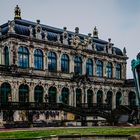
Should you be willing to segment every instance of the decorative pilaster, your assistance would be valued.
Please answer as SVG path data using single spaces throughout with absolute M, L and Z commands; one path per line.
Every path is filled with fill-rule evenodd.
M 82 74 L 85 75 L 86 73 L 86 58 L 84 56 L 82 66 Z
M 70 73 L 74 73 L 74 56 L 70 56 L 70 64 L 69 62 L 70 66 Z
M 58 52 L 57 55 L 57 71 L 60 72 L 61 70 L 61 52 Z
M 96 76 L 96 61 L 94 57 L 93 64 L 93 75 Z
M 29 102 L 34 102 L 34 84 L 32 82 L 29 89 Z
M 107 61 L 103 61 L 103 77 L 106 77 L 106 69 Z
M 112 63 L 112 78 L 113 78 L 117 77 L 115 75 L 116 70 L 115 65 L 115 63 Z

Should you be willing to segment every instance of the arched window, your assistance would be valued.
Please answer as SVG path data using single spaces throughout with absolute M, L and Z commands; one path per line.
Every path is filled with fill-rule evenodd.
M 76 56 L 74 60 L 74 70 L 75 74 L 80 74 L 81 76 L 82 72 L 82 61 L 81 57 L 77 56 Z
M 93 63 L 92 59 L 88 59 L 86 63 L 86 74 L 89 76 L 93 76 Z
M 112 64 L 110 63 L 108 63 L 106 67 L 106 74 L 107 78 L 112 78 Z
M 101 105 L 103 102 L 103 93 L 100 89 L 97 93 L 97 105 Z
M 134 92 L 130 92 L 129 94 L 128 101 L 129 105 L 132 106 L 136 106 L 136 94 Z
M 69 58 L 67 54 L 63 54 L 61 58 L 61 71 L 65 73 L 68 73 L 69 71 Z
M 19 47 L 18 52 L 18 66 L 22 68 L 28 68 L 29 66 L 29 53 L 27 48 L 25 47 L 21 47 L 23 46 Z
M 62 90 L 61 96 L 62 102 L 62 103 L 67 104 L 69 104 L 69 89 L 64 87 Z
M 43 54 L 41 50 L 40 49 L 36 49 L 34 53 L 34 65 L 35 69 L 40 70 L 44 69 L 43 68 Z
M 56 94 L 57 96 L 57 91 L 55 87 L 50 87 L 48 91 L 48 102 L 51 103 L 56 103 L 57 98 Z
M 77 107 L 81 105 L 82 103 L 82 93 L 81 89 L 76 89 L 76 105 Z
M 116 79 L 121 79 L 121 65 L 120 64 L 116 64 Z
M 121 106 L 122 100 L 122 96 L 121 92 L 117 92 L 116 95 L 116 109 L 120 104 Z
M 57 58 L 55 53 L 53 52 L 49 52 L 48 55 L 48 70 L 51 72 L 56 72 L 57 70 Z
M 9 50 L 7 46 L 4 48 L 4 63 L 7 67 L 9 64 Z
M 93 102 L 93 91 L 89 89 L 87 91 L 87 100 L 88 106 L 92 106 Z
M 20 84 L 19 91 L 19 102 L 29 102 L 29 89 L 28 85 L 26 85 L 22 84 L 21 86 Z
M 96 74 L 98 77 L 102 77 L 103 75 L 103 62 L 99 60 L 97 60 L 96 63 Z
M 44 91 L 42 86 L 36 86 L 34 90 L 34 101 L 37 102 L 42 103 L 43 101 L 43 93 Z
M 112 108 L 112 93 L 113 92 L 109 91 L 107 93 L 106 101 L 107 105 L 111 106 Z
M 0 102 L 4 103 L 8 103 L 6 102 L 11 101 L 11 87 L 9 83 L 3 83 L 1 86 L 0 100 Z

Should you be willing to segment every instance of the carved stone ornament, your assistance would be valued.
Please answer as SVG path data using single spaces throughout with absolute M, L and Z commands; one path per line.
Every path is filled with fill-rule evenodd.
M 67 28 L 65 27 L 63 28 L 64 32 L 62 34 L 62 40 L 63 44 L 68 45 L 68 37 Z
M 29 26 L 29 35 L 32 39 L 33 35 L 33 30 L 32 26 Z
M 44 34 L 44 40 L 46 40 L 47 42 L 48 38 L 48 33 L 45 29 Z
M 15 22 L 13 21 L 8 21 L 8 33 L 15 33 Z
M 42 30 L 42 28 L 40 24 L 40 20 L 37 20 L 37 24 L 35 28 L 36 36 L 37 39 L 42 39 L 42 34 L 41 36 Z

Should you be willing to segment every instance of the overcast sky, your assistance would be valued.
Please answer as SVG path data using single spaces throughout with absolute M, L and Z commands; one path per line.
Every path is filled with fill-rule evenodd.
M 140 0 L 0 0 L 0 25 L 14 18 L 14 7 L 18 4 L 21 9 L 22 14 L 22 18 L 28 20 L 37 22 L 35 21 L 40 18 L 41 23 L 44 24 L 60 28 L 66 26 L 68 30 L 74 31 L 74 28 L 78 26 L 80 28 L 80 32 L 85 34 L 92 33 L 94 27 L 97 26 L 99 33 L 99 38 L 107 41 L 110 37 L 115 47 L 122 49 L 126 46 L 127 54 L 129 58 L 127 62 L 128 63 L 127 68 L 127 78 L 133 78 L 131 70 L 131 60 L 134 59 L 140 50 L 139 44 L 140 38 Z

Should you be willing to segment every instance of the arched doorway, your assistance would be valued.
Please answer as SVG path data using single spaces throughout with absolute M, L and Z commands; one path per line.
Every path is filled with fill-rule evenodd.
M 77 108 L 79 106 L 81 106 L 82 102 L 82 93 L 81 89 L 76 89 L 76 104 Z
M 64 87 L 62 90 L 61 96 L 62 102 L 62 103 L 67 104 L 69 104 L 69 89 Z
M 121 92 L 117 92 L 116 95 L 116 108 L 120 105 L 121 105 L 122 100 L 122 96 Z
M 136 106 L 136 94 L 134 92 L 130 92 L 128 98 L 128 104 L 131 106 Z
M 8 102 L 10 98 L 8 97 L 11 97 L 11 87 L 9 83 L 3 83 L 1 86 L 1 90 L 0 99 L 2 103 L 7 103 Z
M 44 91 L 42 86 L 37 85 L 34 90 L 34 101 L 37 102 L 42 103 L 43 101 L 43 93 Z
M 87 102 L 88 106 L 92 106 L 93 102 L 93 91 L 89 89 L 87 91 Z
M 97 105 L 99 105 L 103 104 L 103 93 L 100 89 L 97 93 Z
M 57 91 L 56 87 L 50 87 L 48 91 L 48 102 L 51 103 L 56 103 L 57 99 L 57 98 L 56 94 L 57 96 Z
M 113 95 L 111 91 L 108 91 L 107 94 L 106 100 L 106 104 L 110 106 L 112 109 L 112 95 Z
M 19 91 L 19 102 L 29 102 L 29 89 L 28 85 L 26 85 L 22 84 L 21 86 L 20 84 Z

